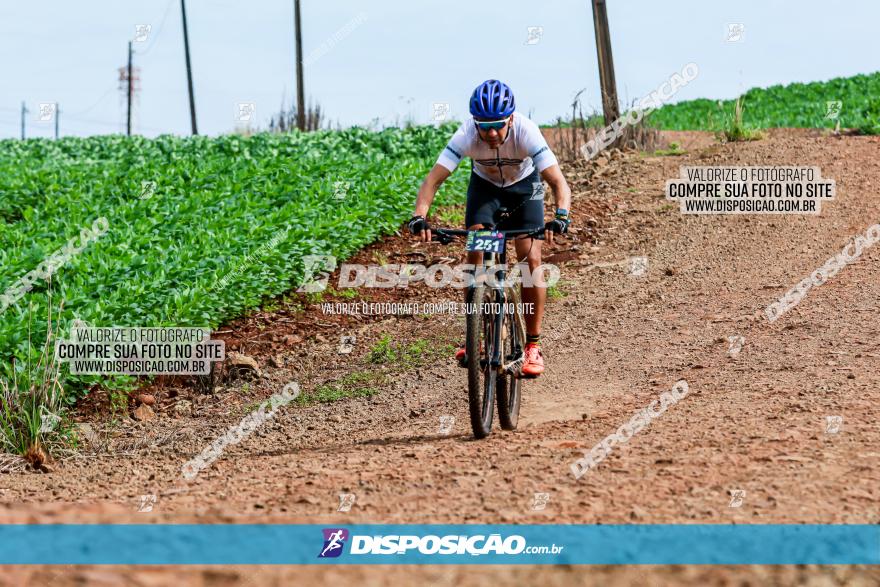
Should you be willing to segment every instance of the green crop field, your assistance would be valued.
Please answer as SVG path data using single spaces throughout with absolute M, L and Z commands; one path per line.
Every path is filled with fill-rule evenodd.
M 395 230 L 409 217 L 419 183 L 454 130 L 447 126 L 371 132 L 361 129 L 298 134 L 180 138 L 103 137 L 0 141 L 0 295 L 100 218 L 106 218 L 107 232 L 90 240 L 83 250 L 58 268 L 51 279 L 52 307 L 63 303 L 60 325 L 63 333 L 73 317 L 100 326 L 216 326 L 299 284 L 304 276 L 303 255 L 324 254 L 343 259 L 379 237 Z M 38 278 L 24 296 L 0 313 L 0 377 L 10 377 L 13 357 L 19 358 L 18 372 L 29 352 L 29 335 L 39 346 L 46 337 L 48 281 Z M 437 203 L 461 202 L 467 173 L 457 173 L 446 185 Z
M 830 80 L 825 82 L 796 83 L 751 89 L 741 96 L 744 106 L 743 123 L 750 128 L 834 128 L 839 119 L 841 129 L 855 129 L 865 134 L 880 134 L 880 72 Z M 723 100 L 697 99 L 666 105 L 652 112 L 648 118 L 650 125 L 665 130 L 697 130 L 720 131 L 734 115 L 735 99 Z M 599 128 L 605 125 L 601 114 L 594 114 L 578 122 L 579 126 Z M 829 102 L 839 102 L 840 106 L 838 118 L 828 118 Z M 560 119 L 557 123 L 541 125 L 545 127 L 570 127 L 570 120 Z
M 867 134 L 880 134 L 880 72 L 872 74 L 833 79 L 825 82 L 798 83 L 751 89 L 742 96 L 744 104 L 743 121 L 746 126 L 753 128 L 793 127 L 798 128 L 833 128 L 837 121 L 826 117 L 829 102 L 841 101 L 839 119 L 841 128 L 853 128 Z M 649 119 L 651 124 L 662 129 L 675 130 L 718 130 L 724 121 L 732 116 L 735 100 L 716 101 L 705 99 L 698 99 L 667 105 L 653 112 Z

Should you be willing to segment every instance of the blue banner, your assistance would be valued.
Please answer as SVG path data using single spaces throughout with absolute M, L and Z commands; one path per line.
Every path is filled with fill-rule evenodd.
M 425 525 L 191 525 L 163 524 L 141 525 L 21 525 L 0 525 L 0 564 L 429 564 L 523 564 L 534 565 L 581 564 L 880 564 L 880 525 Z

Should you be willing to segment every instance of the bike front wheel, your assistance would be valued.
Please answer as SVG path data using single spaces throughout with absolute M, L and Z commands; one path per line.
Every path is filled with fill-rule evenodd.
M 470 418 L 474 435 L 477 439 L 483 439 L 491 433 L 497 377 L 497 370 L 491 366 L 491 359 L 494 353 L 496 316 L 492 311 L 494 299 L 493 290 L 485 285 L 475 285 L 471 298 L 473 311 L 468 312 L 466 323 L 466 351 L 468 359 L 468 390 Z

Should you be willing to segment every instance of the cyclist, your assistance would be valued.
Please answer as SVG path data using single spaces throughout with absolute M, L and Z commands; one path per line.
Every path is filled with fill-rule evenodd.
M 467 195 L 465 225 L 470 231 L 494 224 L 494 213 L 503 206 L 510 212 L 498 225 L 499 229 L 513 230 L 546 227 L 548 240 L 552 243 L 554 235 L 568 232 L 571 191 L 553 154 L 536 124 L 527 118 L 516 115 L 514 95 L 507 85 L 491 78 L 475 88 L 470 100 L 470 112 L 473 117 L 462 124 L 443 151 L 419 189 L 414 212 L 408 226 L 412 234 L 420 236 L 422 241 L 431 241 L 431 235 L 425 218 L 440 186 L 453 172 L 464 157 L 471 157 L 472 169 Z M 514 241 L 518 264 L 527 261 L 529 270 L 536 279 L 532 287 L 522 287 L 522 301 L 535 311 L 525 313 L 527 336 L 522 374 L 534 378 L 545 370 L 539 341 L 546 294 L 543 277 L 535 271 L 541 264 L 541 239 L 522 238 Z M 554 220 L 544 223 L 544 191 L 542 179 L 550 185 L 557 202 Z M 480 252 L 468 252 L 468 264 L 478 265 Z M 465 349 L 463 345 L 455 354 L 460 364 L 465 363 Z

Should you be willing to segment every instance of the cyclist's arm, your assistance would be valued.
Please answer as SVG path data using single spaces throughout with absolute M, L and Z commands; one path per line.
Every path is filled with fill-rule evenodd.
M 451 171 L 439 164 L 435 164 L 423 182 L 419 190 L 416 202 L 414 216 L 427 216 L 428 212 L 437 192 L 444 181 L 451 175 Z
M 554 164 L 541 171 L 541 178 L 550 185 L 554 195 L 556 204 L 556 208 L 560 208 L 570 211 L 571 197 L 571 191 L 564 177 L 558 164 Z
M 564 177 L 558 164 L 554 164 L 547 167 L 540 172 L 542 179 L 546 181 L 550 186 L 554 195 L 557 209 L 561 208 L 565 210 L 570 210 L 571 195 L 571 191 Z M 549 232 L 545 235 L 549 243 L 554 243 L 554 232 Z
M 462 124 L 452 137 L 447 145 L 440 154 L 435 164 L 422 184 L 418 193 L 414 216 L 426 216 L 437 192 L 441 185 L 455 170 L 464 156 L 469 156 L 468 147 L 469 141 L 465 131 L 465 124 Z
M 571 199 L 571 191 L 562 173 L 557 160 L 537 125 L 529 119 L 522 119 L 520 123 L 524 132 L 524 147 L 531 158 L 542 179 L 548 183 L 553 191 L 556 202 L 556 207 L 569 210 Z

